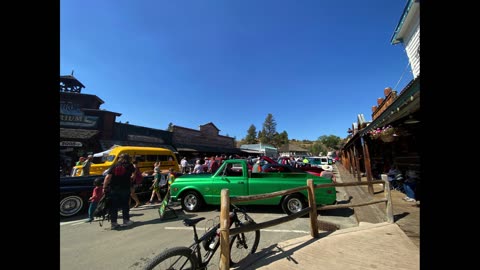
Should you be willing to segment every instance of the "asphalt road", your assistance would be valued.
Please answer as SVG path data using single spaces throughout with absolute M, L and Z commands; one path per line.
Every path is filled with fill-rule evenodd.
M 158 205 L 130 209 L 131 219 L 136 222 L 128 228 L 117 231 L 110 231 L 110 222 L 104 222 L 103 227 L 99 227 L 99 222 L 85 223 L 86 215 L 81 215 L 66 219 L 62 219 L 60 225 L 60 269 L 64 270 L 105 269 L 142 269 L 146 262 L 165 249 L 176 246 L 189 246 L 193 241 L 192 229 L 181 224 L 184 218 L 207 217 L 198 224 L 199 234 L 219 220 L 219 207 L 209 207 L 200 212 L 193 213 L 183 212 L 179 206 L 175 206 L 178 217 L 164 220 L 159 220 Z M 261 230 L 261 236 L 258 251 L 283 241 L 303 236 L 308 235 L 310 230 L 308 217 L 304 217 Z M 337 210 L 319 211 L 318 219 L 335 223 L 342 228 L 358 226 L 352 209 L 335 209 Z M 247 206 L 247 211 L 257 223 L 278 218 L 285 215 L 279 206 Z M 337 201 L 341 202 L 347 199 L 343 189 L 337 187 Z M 218 264 L 219 259 L 214 257 L 211 263 Z M 216 269 L 215 265 L 210 269 Z

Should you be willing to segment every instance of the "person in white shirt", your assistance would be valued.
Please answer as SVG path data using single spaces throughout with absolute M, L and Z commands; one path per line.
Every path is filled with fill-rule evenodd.
M 183 157 L 181 161 L 182 173 L 182 174 L 186 174 L 187 172 L 188 163 L 186 159 L 186 157 Z

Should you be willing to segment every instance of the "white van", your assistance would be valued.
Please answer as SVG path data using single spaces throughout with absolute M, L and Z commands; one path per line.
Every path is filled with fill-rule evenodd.
M 312 156 L 306 158 L 309 160 L 309 164 L 313 167 L 317 167 L 321 168 L 326 171 L 333 171 L 333 168 L 331 160 L 329 163 L 329 158 L 325 156 Z

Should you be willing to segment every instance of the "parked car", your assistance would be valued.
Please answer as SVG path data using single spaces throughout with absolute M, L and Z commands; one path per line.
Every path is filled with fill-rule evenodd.
M 326 171 L 333 171 L 332 160 L 325 156 L 314 156 L 312 157 L 307 157 L 307 158 L 309 161 L 310 166 L 315 167 L 321 168 Z
M 265 157 L 266 160 L 270 160 L 269 163 L 275 163 L 291 165 L 291 166 L 299 169 L 303 171 L 311 174 L 316 176 L 320 176 L 321 172 L 325 170 L 320 167 L 316 167 L 309 165 L 311 164 L 306 164 L 302 162 L 296 162 L 295 160 L 293 164 L 289 159 L 289 157 L 284 156 L 278 158 L 278 163 L 273 160 L 272 160 L 267 157 Z
M 305 171 L 301 170 L 302 169 L 295 168 L 289 165 L 267 163 L 262 166 L 262 171 L 265 172 L 283 172 L 285 173 L 290 172 L 305 173 Z
M 104 175 L 88 175 L 90 176 L 66 177 L 60 177 L 59 185 L 60 189 L 60 216 L 65 217 L 70 217 L 85 212 L 88 207 L 88 199 L 92 194 L 94 186 L 94 180 L 98 177 L 102 178 L 102 182 L 103 184 Z M 140 200 L 148 200 L 151 194 L 151 188 L 154 176 L 153 175 L 143 176 L 143 182 L 136 187 L 135 191 Z M 160 192 L 163 198 L 165 196 L 168 186 L 160 188 Z M 175 173 L 176 177 L 183 175 L 181 173 Z

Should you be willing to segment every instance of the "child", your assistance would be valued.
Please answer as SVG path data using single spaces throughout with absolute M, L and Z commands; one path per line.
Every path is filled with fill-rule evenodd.
M 146 204 L 153 204 L 155 196 L 157 196 L 159 202 L 163 199 L 161 199 L 159 183 L 162 176 L 160 170 L 160 162 L 156 162 L 158 163 L 155 163 L 154 172 L 154 181 L 153 181 L 151 189 L 152 189 L 152 193 L 149 202 Z
M 94 212 L 98 204 L 98 203 L 103 195 L 103 178 L 99 177 L 94 180 L 94 184 L 95 188 L 93 189 L 93 193 L 91 197 L 89 199 L 90 204 L 89 206 L 88 213 L 89 219 L 85 222 L 91 222 L 94 220 L 93 215 Z
M 169 168 L 168 181 L 168 185 L 170 186 L 175 180 L 176 179 L 174 170 L 171 166 L 171 168 Z

